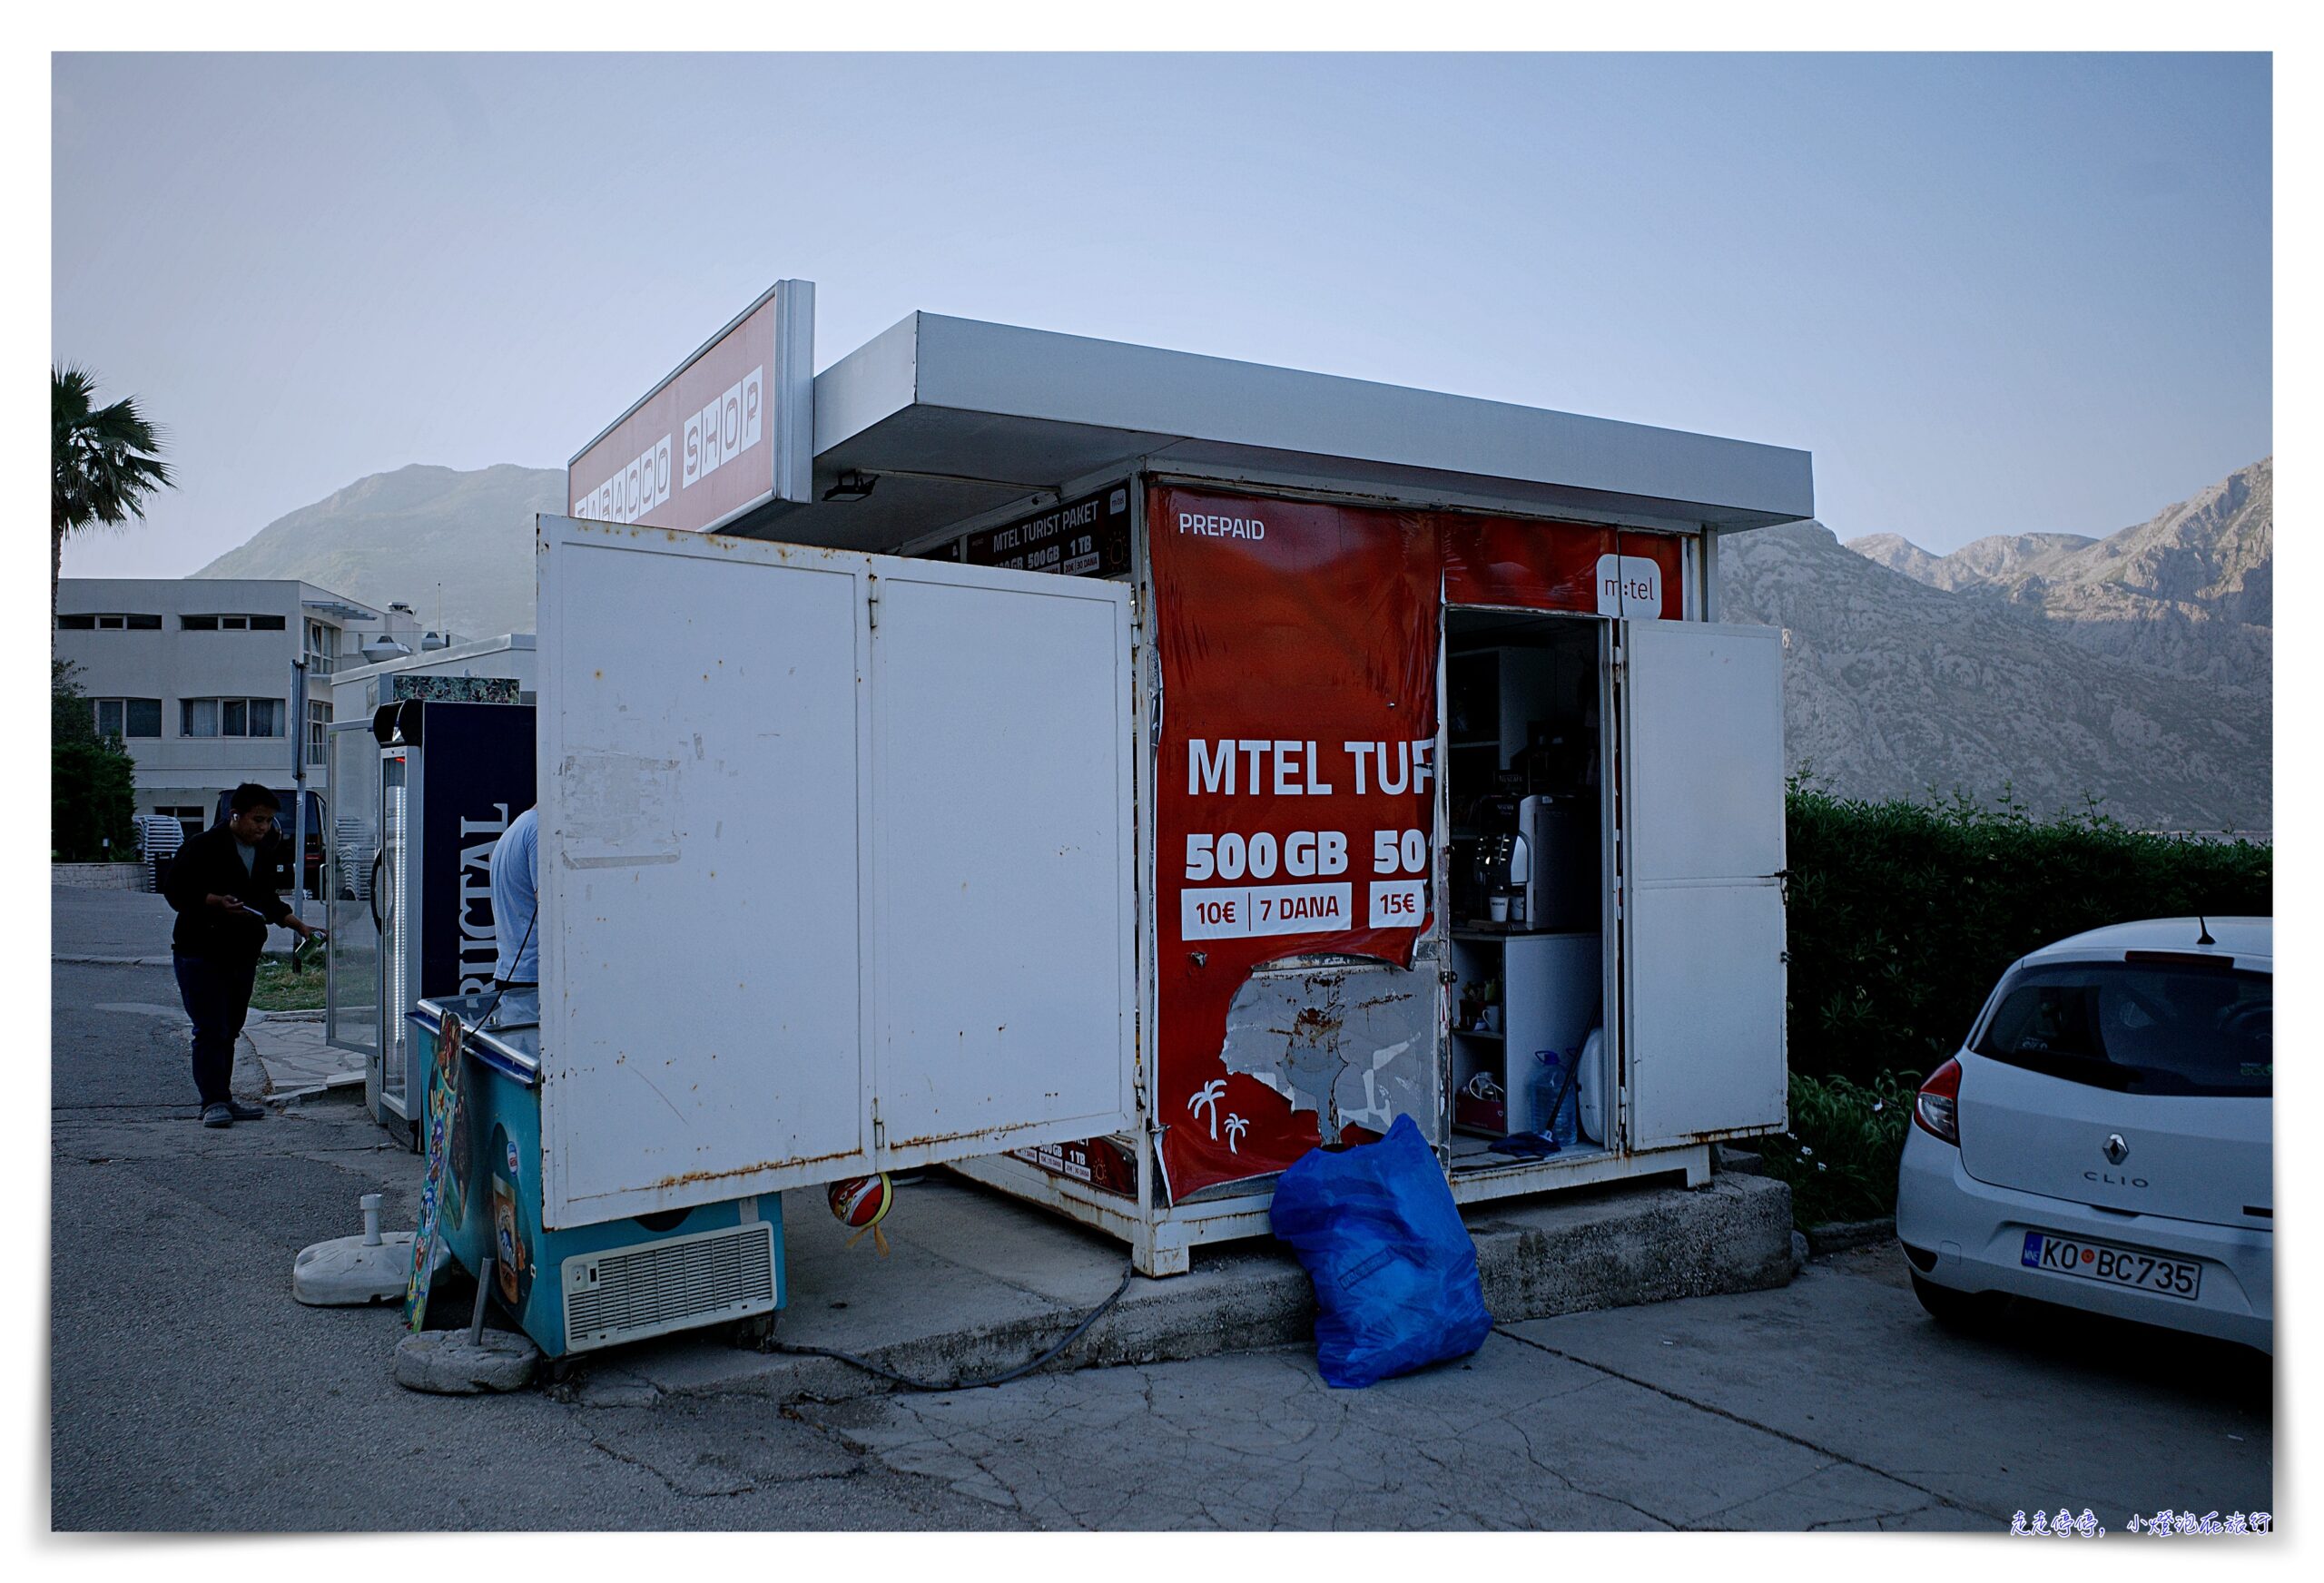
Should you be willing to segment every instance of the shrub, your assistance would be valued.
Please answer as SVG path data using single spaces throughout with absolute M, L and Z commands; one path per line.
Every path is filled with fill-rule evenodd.
M 135 804 L 133 760 L 108 742 L 58 743 L 52 750 L 52 854 L 56 861 L 100 861 L 108 859 L 134 860 L 137 850 L 133 819 Z
M 2213 917 L 2272 914 L 2272 850 L 2245 840 L 2211 841 L 2133 831 L 2093 807 L 2043 821 L 2006 794 L 1991 805 L 1960 796 L 1925 802 L 1850 801 L 1819 792 L 1801 777 L 1787 796 L 1789 1043 L 1792 1072 L 1872 1086 L 1892 1072 L 1917 1081 L 1955 1050 L 2004 968 L 2025 952 L 2093 927 L 2147 918 L 2202 914 Z
M 1768 1174 L 1791 1185 L 1795 1223 L 1803 1229 L 1823 1222 L 1872 1219 L 1894 1214 L 1899 1161 L 1918 1080 L 1886 1073 L 1866 1085 L 1841 1077 L 1820 1078 L 1794 1074 L 1789 1082 L 1790 1129 L 1784 1134 L 1755 1140 Z
M 52 660 L 52 860 L 68 861 L 133 860 L 138 851 L 134 831 L 134 762 L 116 739 L 98 736 L 88 703 L 75 679 L 75 664 Z

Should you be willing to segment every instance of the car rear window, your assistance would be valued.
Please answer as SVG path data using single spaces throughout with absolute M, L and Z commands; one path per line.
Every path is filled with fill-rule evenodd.
M 2021 969 L 2005 982 L 1994 1010 L 1970 1047 L 1976 1054 L 2064 1078 L 2122 1091 L 2162 1094 L 2270 1096 L 2272 1093 L 2272 976 L 2236 969 L 2227 963 L 2122 963 L 2044 964 Z

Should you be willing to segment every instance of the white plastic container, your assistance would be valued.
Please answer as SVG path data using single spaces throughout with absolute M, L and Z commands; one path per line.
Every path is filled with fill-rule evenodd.
M 1591 1027 L 1582 1047 L 1578 1083 L 1580 1130 L 1584 1140 L 1592 1144 L 1602 1144 L 1605 1140 L 1602 1102 L 1605 1058 L 1603 1027 Z

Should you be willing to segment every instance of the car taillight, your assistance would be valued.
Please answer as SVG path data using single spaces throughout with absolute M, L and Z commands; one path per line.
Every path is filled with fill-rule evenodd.
M 1930 1135 L 1949 1145 L 1958 1146 L 1957 1100 L 1962 1071 L 1958 1059 L 1948 1059 L 1929 1076 L 1916 1096 L 1914 1111 L 1915 1123 Z

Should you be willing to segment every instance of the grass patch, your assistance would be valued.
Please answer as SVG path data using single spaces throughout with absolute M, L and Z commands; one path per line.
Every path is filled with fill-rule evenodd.
M 1885 1073 L 1866 1084 L 1838 1077 L 1819 1078 L 1795 1073 L 1789 1079 L 1790 1131 L 1755 1140 L 1768 1175 L 1787 1184 L 1792 1190 L 1795 1224 L 1802 1229 L 1824 1222 L 1865 1220 L 1894 1215 L 1899 1161 L 1919 1079 Z
M 269 1011 L 321 1009 L 325 1003 L 325 975 L 320 960 L 310 962 L 301 972 L 293 973 L 282 959 L 266 956 L 258 966 L 251 1005 L 255 1009 Z

